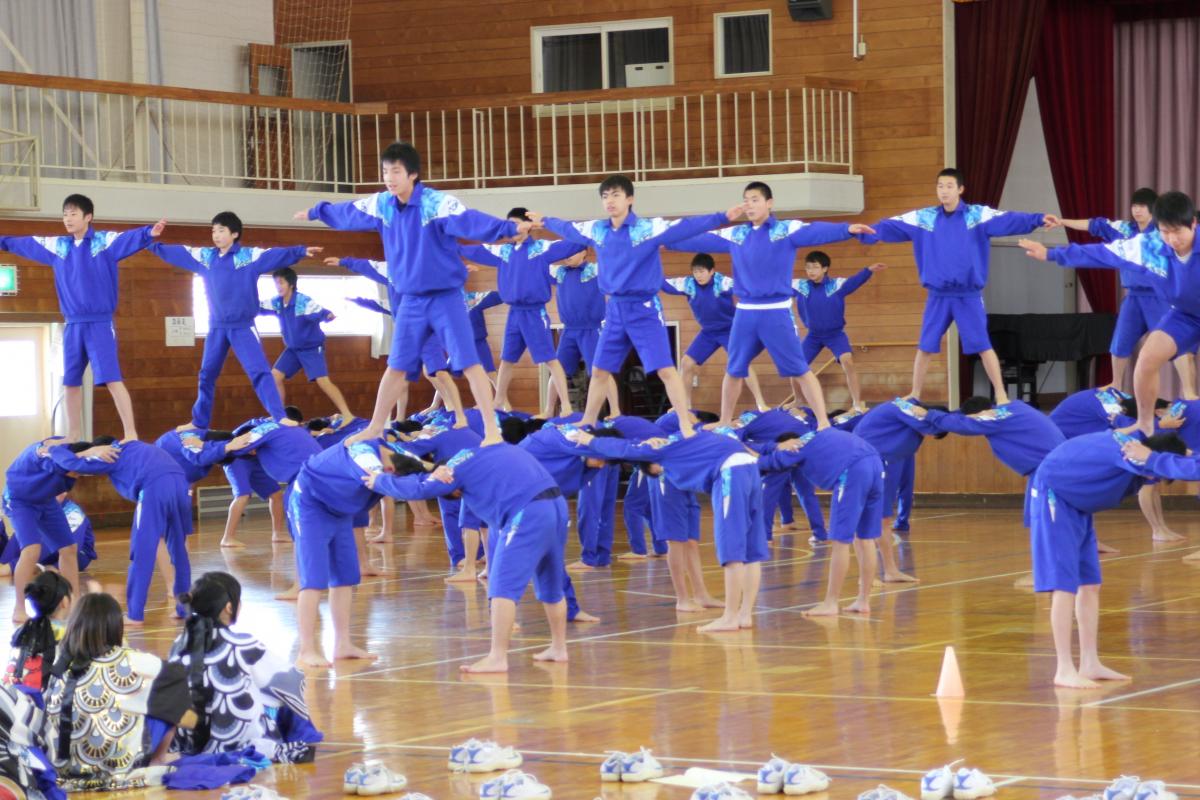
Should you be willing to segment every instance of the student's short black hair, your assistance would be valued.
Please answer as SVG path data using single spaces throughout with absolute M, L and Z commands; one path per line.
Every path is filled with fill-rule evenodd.
M 253 430 L 256 426 L 255 420 L 248 420 L 237 427 L 232 431 L 234 438 L 238 437 Z
M 1153 215 L 1157 224 L 1169 227 L 1189 227 L 1196 222 L 1196 207 L 1191 197 L 1181 191 L 1169 191 L 1157 197 L 1153 209 Z
M 229 230 L 232 234 L 236 234 L 239 240 L 243 231 L 243 224 L 238 215 L 231 211 L 222 211 L 214 216 L 210 224 L 223 226 Z
M 1172 404 L 1171 402 L 1163 398 L 1157 398 L 1155 402 L 1155 410 L 1158 410 L 1170 408 Z
M 1136 399 L 1132 397 L 1123 396 L 1120 401 L 1120 406 L 1124 415 L 1130 417 L 1137 417 L 1138 413 Z
M 202 437 L 202 441 L 228 441 L 234 438 L 234 434 L 232 431 L 222 430 L 207 430 Z
M 831 260 L 828 254 L 822 251 L 815 250 L 809 252 L 804 259 L 804 263 L 816 263 L 827 270 L 831 265 Z
M 424 463 L 410 455 L 404 453 L 394 452 L 391 455 L 391 459 L 396 475 L 401 477 L 413 474 L 422 474 L 427 471 Z
M 846 413 L 847 409 L 840 408 L 833 410 L 827 411 L 827 418 L 832 419 Z
M 65 211 L 69 208 L 73 208 L 78 209 L 84 216 L 94 215 L 94 205 L 91 199 L 83 194 L 74 193 L 67 196 L 64 200 L 62 206 L 62 210 Z
M 776 443 L 781 443 L 800 438 L 799 434 L 793 431 L 788 431 L 778 435 L 776 439 Z
M 1131 198 L 1130 205 L 1142 205 L 1153 210 L 1153 208 L 1158 196 L 1154 189 L 1147 187 L 1141 187 L 1134 191 Z
M 530 435 L 542 429 L 548 422 L 546 419 L 537 417 L 532 417 L 524 421 L 525 431 L 525 435 Z
M 119 441 L 116 437 L 110 435 L 98 435 L 93 438 L 92 445 L 95 446 L 116 445 Z
M 411 419 L 399 420 L 392 423 L 391 428 L 398 432 L 411 434 L 422 430 L 423 426 L 419 421 Z
M 594 428 L 590 433 L 596 438 L 625 438 L 621 432 L 615 428 L 607 427 L 602 428 Z
M 948 407 L 944 405 L 930 405 L 921 403 L 917 403 L 927 410 L 938 411 L 944 413 L 949 413 Z M 937 434 L 933 435 L 933 439 L 944 439 L 949 433 L 944 431 Z
M 300 408 L 293 405 L 287 405 L 285 408 L 285 414 L 286 418 L 297 423 L 302 423 L 305 418 Z
M 387 146 L 380 156 L 381 163 L 386 164 L 400 163 L 407 173 L 420 175 L 421 169 L 421 161 L 419 153 L 411 143 L 397 141 Z
M 986 396 L 980 396 L 976 395 L 968 398 L 962 402 L 959 410 L 964 415 L 970 415 L 993 408 L 994 404 L 993 400 Z
M 700 424 L 708 424 L 720 421 L 719 414 L 710 411 L 694 410 L 692 413 Z
M 773 194 L 769 185 L 762 181 L 752 181 L 746 185 L 743 191 L 743 195 L 750 191 L 757 191 L 763 196 L 765 200 L 769 200 L 773 199 Z
M 89 449 L 94 445 L 89 441 L 77 441 L 67 445 L 69 451 L 73 453 L 79 453 Z
M 1144 441 L 1146 447 L 1155 452 L 1171 453 L 1177 455 L 1186 455 L 1187 449 L 1186 443 L 1176 434 L 1164 432 L 1147 437 Z
M 612 190 L 620 190 L 627 196 L 634 197 L 634 187 L 632 182 L 627 176 L 620 174 L 615 174 L 608 177 L 600 184 L 598 192 L 601 196 L 605 193 Z
M 529 435 L 525 420 L 511 416 L 501 420 L 500 424 L 500 428 L 503 441 L 509 444 L 517 444 Z
M 297 273 L 290 267 L 284 267 L 274 271 L 271 276 L 274 278 L 283 278 L 293 289 L 296 287 L 298 278 Z
M 513 207 L 506 215 L 505 219 L 518 219 L 524 221 L 528 221 L 528 209 L 524 207 Z
M 711 272 L 715 269 L 715 262 L 712 256 L 707 253 L 696 253 L 693 258 L 690 265 L 691 269 L 701 268 Z
M 958 185 L 961 187 L 965 186 L 965 177 L 962 171 L 957 168 L 951 167 L 947 167 L 938 173 L 937 178 L 948 177 L 954 178 Z
M 315 432 L 327 429 L 327 428 L 331 427 L 330 419 L 317 417 L 310 420 L 305 424 L 306 429 L 311 432 Z

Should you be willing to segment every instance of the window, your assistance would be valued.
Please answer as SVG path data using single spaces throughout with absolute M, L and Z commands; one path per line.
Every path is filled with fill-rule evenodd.
M 300 276 L 297 289 L 334 313 L 336 319 L 321 326 L 328 336 L 371 336 L 378 330 L 382 315 L 349 302 L 348 298 L 361 297 L 376 300 L 379 296 L 380 284 L 358 275 L 341 276 Z M 193 280 L 192 297 L 196 336 L 205 336 L 209 331 L 209 314 L 208 301 L 202 277 L 196 276 Z M 260 303 L 267 306 L 278 294 L 272 277 L 268 274 L 259 279 L 258 288 Z M 256 327 L 261 335 L 280 336 L 279 319 L 272 315 L 263 315 L 256 318 Z
M 532 28 L 533 92 L 585 91 L 636 86 L 669 85 L 673 83 L 671 18 L 662 18 L 577 25 L 552 26 Z
M 715 69 L 717 77 L 740 77 L 772 74 L 771 35 L 771 12 L 767 10 L 756 11 L 714 14 L 714 27 Z
M 0 362 L 5 365 L 5 391 L 0 393 L 0 417 L 28 417 L 38 413 L 40 395 L 39 386 L 41 375 L 37 361 L 38 349 L 36 340 L 0 340 Z

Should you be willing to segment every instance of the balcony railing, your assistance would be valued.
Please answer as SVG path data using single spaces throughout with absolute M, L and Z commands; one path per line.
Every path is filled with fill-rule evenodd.
M 617 171 L 641 181 L 788 172 L 853 173 L 854 83 L 843 81 L 803 81 L 746 85 L 726 91 L 673 87 L 574 94 L 557 103 L 558 94 L 506 98 L 506 102 L 457 100 L 435 109 L 392 104 L 344 104 L 0 72 L 0 127 L 33 140 L 43 178 L 359 193 L 379 184 L 378 153 L 396 139 L 411 141 L 422 151 L 425 181 L 455 188 L 587 182 Z

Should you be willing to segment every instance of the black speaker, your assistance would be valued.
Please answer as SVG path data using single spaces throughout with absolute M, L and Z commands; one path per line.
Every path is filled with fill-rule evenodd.
M 833 0 L 788 0 L 788 10 L 791 17 L 794 21 L 802 22 L 832 19 L 832 10 Z

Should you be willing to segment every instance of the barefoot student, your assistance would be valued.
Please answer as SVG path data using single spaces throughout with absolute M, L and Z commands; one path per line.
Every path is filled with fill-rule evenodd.
M 636 442 L 620 439 L 596 438 L 584 431 L 573 431 L 568 435 L 586 452 L 602 458 L 659 463 L 667 480 L 680 490 L 711 494 L 716 549 L 725 577 L 725 611 L 718 619 L 699 627 L 700 632 L 724 632 L 753 627 L 752 617 L 761 577 L 761 563 L 771 558 L 766 536 L 768 521 L 763 507 L 761 481 L 757 466 L 757 456 L 735 437 L 701 430 L 686 439 L 679 435 Z
M 460 490 L 466 505 L 498 531 L 496 545 L 488 566 L 488 595 L 491 602 L 491 649 L 485 657 L 460 669 L 465 672 L 506 672 L 508 668 L 508 648 L 518 603 L 530 581 L 550 623 L 551 646 L 533 656 L 534 660 L 564 662 L 568 659 L 566 644 L 567 604 L 565 600 L 563 550 L 565 546 L 568 508 L 554 477 L 528 452 L 509 443 L 492 446 L 463 449 L 427 478 L 411 475 L 399 477 L 374 473 L 362 480 L 377 492 L 403 500 L 441 496 Z

